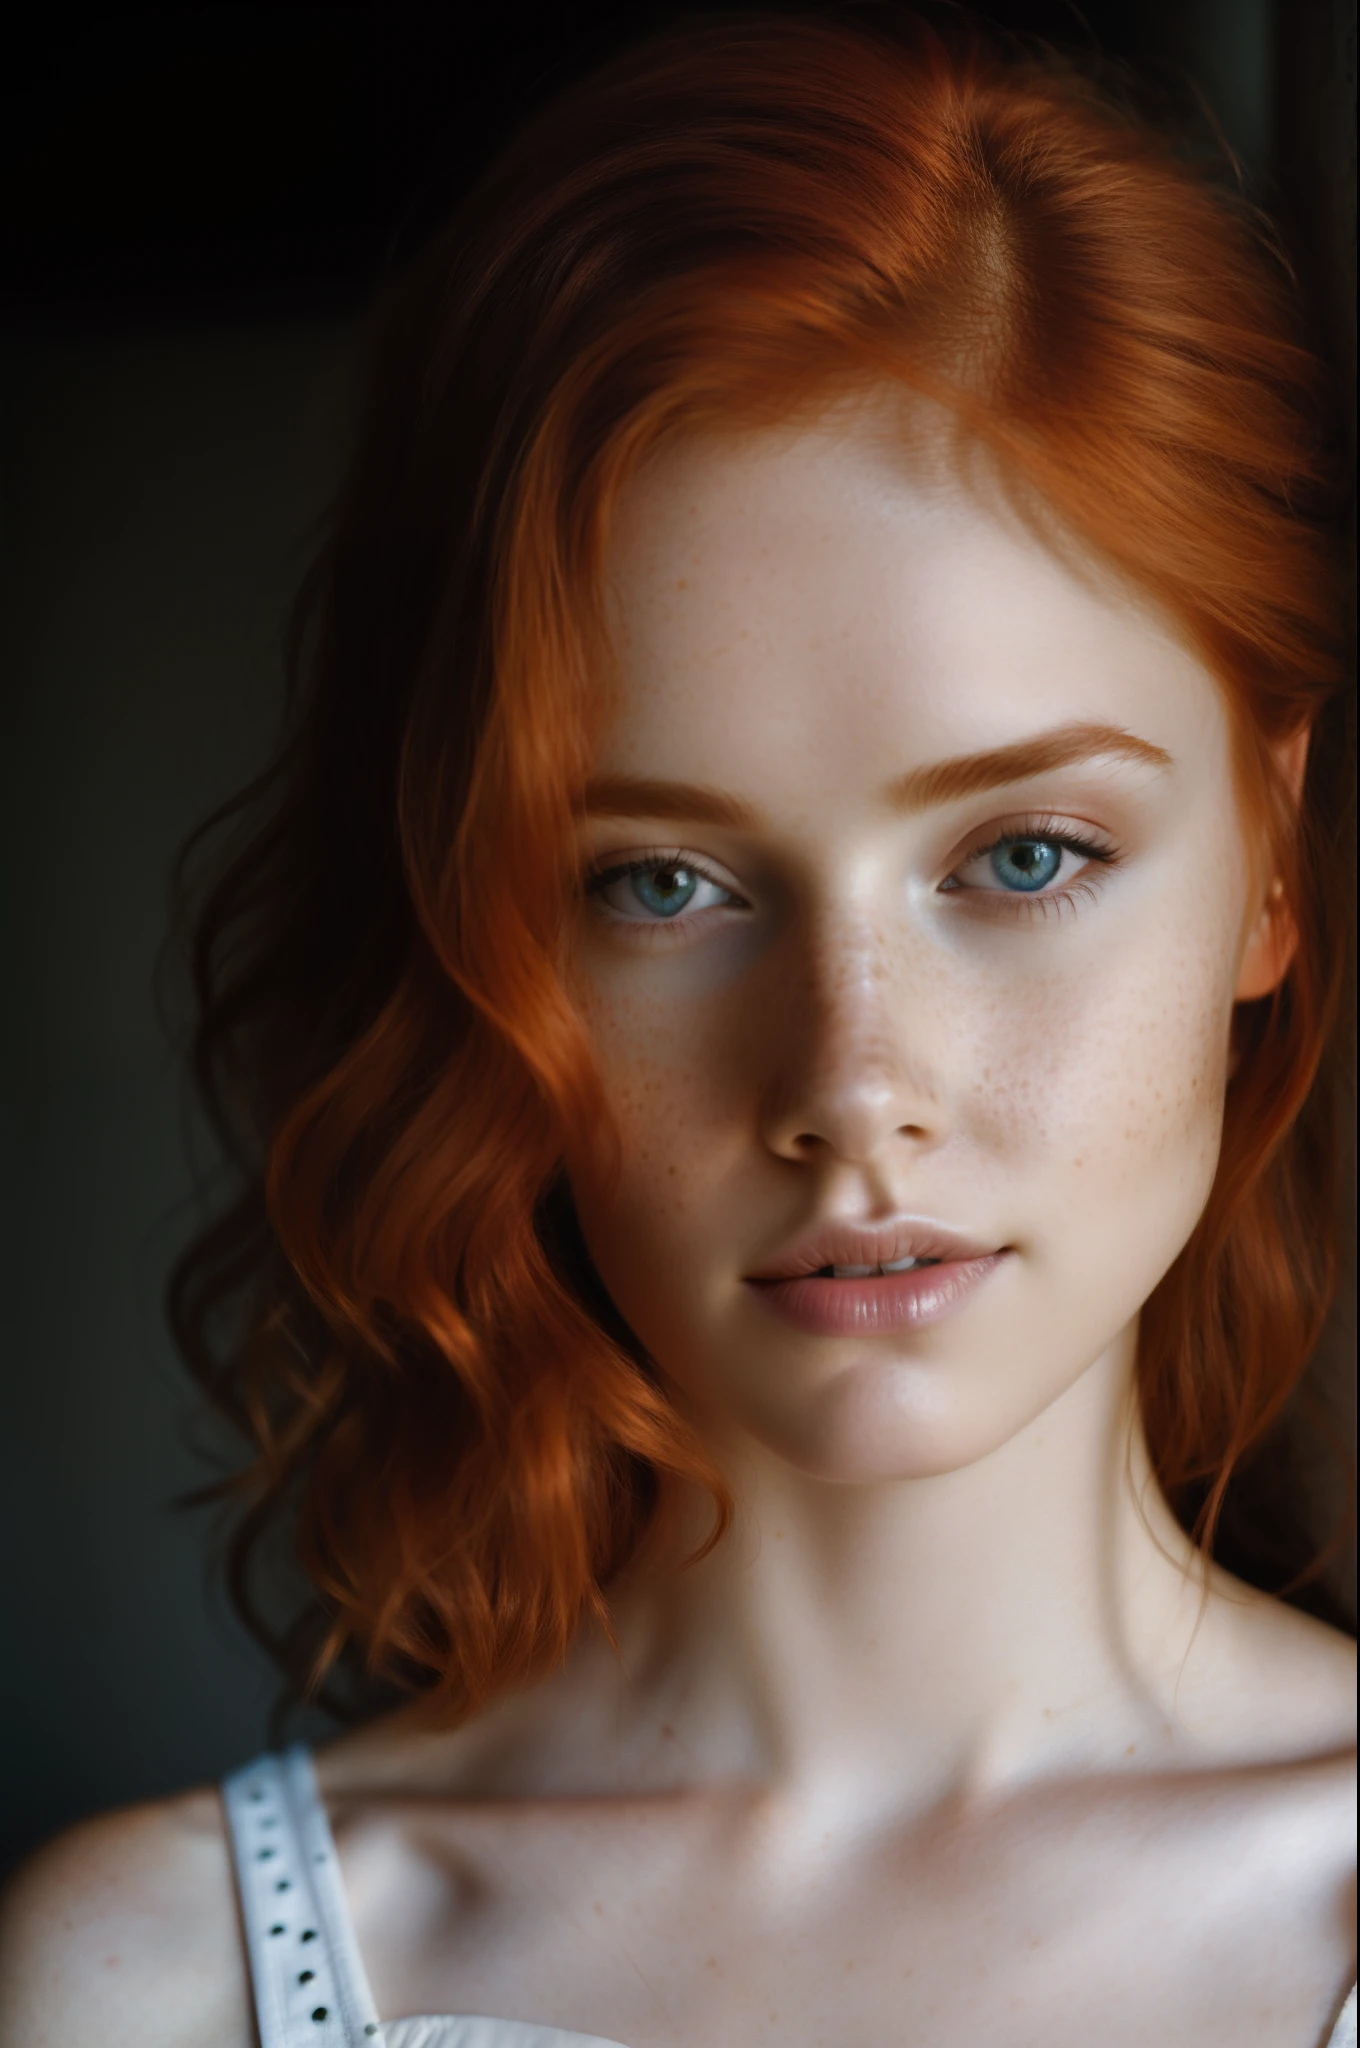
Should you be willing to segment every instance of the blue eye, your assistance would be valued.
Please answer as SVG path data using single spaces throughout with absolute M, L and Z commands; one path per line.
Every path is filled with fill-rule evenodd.
M 989 843 L 978 847 L 942 885 L 946 890 L 961 891 L 1000 910 L 1009 898 L 1011 909 L 1018 912 L 1030 898 L 1036 908 L 1067 908 L 1092 894 L 1097 870 L 1115 868 L 1122 860 L 1118 848 L 1101 844 L 1068 829 L 1064 821 L 1046 816 L 1016 821 Z M 1064 854 L 1072 854 L 1075 873 L 1065 872 Z
M 989 857 L 992 872 L 1003 887 L 1029 893 L 1039 890 L 1053 880 L 1061 866 L 1064 848 L 1060 844 L 1036 838 L 1018 838 L 1000 842 L 992 848 Z
M 617 921 L 654 925 L 680 921 L 683 912 L 735 905 L 740 900 L 695 862 L 678 855 L 658 855 L 622 861 L 596 873 L 587 880 L 586 889 Z
M 686 907 L 697 890 L 701 878 L 691 869 L 677 863 L 630 869 L 629 884 L 635 897 L 646 909 L 664 918 L 673 917 Z

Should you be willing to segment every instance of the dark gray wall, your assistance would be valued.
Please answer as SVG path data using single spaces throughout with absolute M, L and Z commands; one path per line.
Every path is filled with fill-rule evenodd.
M 261 1745 L 274 1681 L 216 1596 L 204 1597 L 204 1522 L 171 1512 L 170 1497 L 204 1476 L 184 1443 L 195 1400 L 164 1334 L 160 1303 L 168 1257 L 184 1234 L 190 1183 L 183 1087 L 152 1002 L 171 860 L 185 833 L 267 755 L 280 706 L 279 626 L 305 555 L 305 534 L 327 495 L 345 445 L 351 330 L 316 325 L 258 329 L 29 335 L 0 343 L 0 514 L 3 518 L 3 1006 L 3 1368 L 0 1372 L 0 1541 L 6 1600 L 0 1685 L 4 1854 L 86 1810 L 211 1776 Z

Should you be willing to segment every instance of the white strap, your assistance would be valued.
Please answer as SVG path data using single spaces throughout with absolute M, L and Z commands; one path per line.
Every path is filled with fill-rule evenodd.
M 255 1999 L 260 2048 L 371 2048 L 381 2033 L 371 1994 L 353 1935 L 331 1833 L 307 1748 L 298 1744 L 282 1756 L 264 1755 L 226 1778 L 222 1787 Z

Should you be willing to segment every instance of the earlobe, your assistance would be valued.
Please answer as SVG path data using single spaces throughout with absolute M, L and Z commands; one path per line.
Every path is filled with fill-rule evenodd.
M 1283 886 L 1278 877 L 1271 885 L 1267 898 L 1250 936 L 1240 965 L 1234 1000 L 1239 1002 L 1257 1000 L 1271 994 L 1283 980 L 1292 962 L 1298 943 L 1297 927 L 1284 897 Z

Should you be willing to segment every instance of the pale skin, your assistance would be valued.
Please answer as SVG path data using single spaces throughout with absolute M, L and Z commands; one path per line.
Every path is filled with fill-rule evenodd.
M 871 407 L 768 433 L 693 441 L 659 455 L 628 489 L 608 567 L 618 679 L 597 745 L 597 812 L 581 820 L 582 871 L 653 863 L 583 896 L 569 961 L 621 1141 L 621 1179 L 571 1170 L 583 1231 L 605 1284 L 716 1453 L 738 1500 L 732 1536 L 691 1570 L 639 1578 L 616 1597 L 620 1654 L 587 1633 L 563 1672 L 449 1734 L 418 1733 L 399 1715 L 331 1744 L 318 1759 L 357 1929 L 381 2014 L 476 2012 L 551 2023 L 642 2048 L 880 2048 L 880 2044 L 1314 2048 L 1352 1976 L 1354 1650 L 1348 1639 L 1215 1573 L 1206 1586 L 1150 1476 L 1130 1394 L 1138 1311 L 1193 1229 L 1215 1172 L 1234 1003 L 1264 994 L 1286 969 L 1292 938 L 1233 787 L 1224 696 L 1172 627 L 1107 573 L 1059 558 L 994 497 L 958 488 L 894 442 L 889 409 Z M 252 2038 L 219 1805 L 204 1791 L 87 1823 L 42 1852 L 10 1894 L 3 1946 L 3 2041 L 167 2048 Z M 1006 1253 L 957 1313 L 927 1329 L 823 1337 L 776 1321 L 746 1283 L 791 1235 L 824 1218 L 866 1222 L 929 1216 Z M 990 848 L 1067 833 L 1112 857 L 1061 851 L 1045 908 L 996 872 Z M 655 909 L 667 861 L 701 877 L 677 915 Z M 919 770 L 981 756 L 990 767 L 924 781 Z M 997 756 L 1044 738 L 1048 764 Z M 1281 754 L 1298 786 L 1306 738 Z

